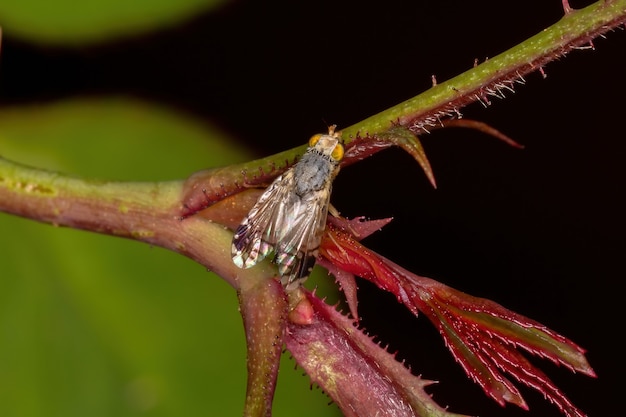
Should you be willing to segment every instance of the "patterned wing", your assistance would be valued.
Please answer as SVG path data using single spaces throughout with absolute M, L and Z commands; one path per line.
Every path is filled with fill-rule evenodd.
M 285 213 L 283 205 L 294 186 L 293 170 L 289 170 L 275 180 L 261 196 L 237 229 L 233 238 L 231 249 L 233 261 L 239 268 L 249 268 L 261 261 L 273 250 L 277 240 L 276 232 L 281 223 Z
M 308 276 L 315 263 L 318 250 L 325 226 L 331 191 L 331 182 L 329 181 L 318 190 L 309 190 L 301 195 L 296 192 L 296 179 L 293 170 L 288 170 L 274 181 L 261 196 L 236 231 L 233 238 L 231 250 L 233 261 L 239 268 L 249 268 L 261 261 L 274 249 L 275 254 L 274 261 L 277 265 L 281 281 L 287 289 L 294 289 Z
M 302 281 L 308 277 L 315 263 L 322 236 L 325 226 L 330 195 L 330 184 L 317 191 L 307 193 L 301 197 L 295 193 L 291 194 L 287 203 L 283 209 L 287 210 L 282 216 L 283 224 L 276 227 L 277 236 L 275 249 L 276 255 L 274 260 L 278 267 L 282 282 L 288 290 L 297 287 Z

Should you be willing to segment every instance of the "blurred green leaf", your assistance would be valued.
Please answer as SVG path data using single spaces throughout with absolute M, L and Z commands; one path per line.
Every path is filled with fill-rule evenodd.
M 93 0 L 85 1 L 63 0 L 3 0 L 0 4 L 0 23 L 7 34 L 42 43 L 71 44 L 82 44 L 141 33 L 169 25 L 173 25 L 198 13 L 210 10 L 224 4 L 228 0 Z
M 4 417 L 193 416 L 236 416 L 242 413 L 246 384 L 245 339 L 235 291 L 219 278 L 188 259 L 162 249 L 128 240 L 45 225 L 0 213 L 0 415 Z M 123 98 L 66 101 L 53 104 L 0 110 L 0 153 L 3 157 L 36 166 L 91 177 L 127 180 L 179 180 L 199 169 L 250 159 L 232 140 L 214 129 L 166 109 Z M 274 416 L 339 415 L 334 406 L 308 390 L 309 380 L 300 370 L 293 371 L 293 360 L 284 357 L 277 392 Z

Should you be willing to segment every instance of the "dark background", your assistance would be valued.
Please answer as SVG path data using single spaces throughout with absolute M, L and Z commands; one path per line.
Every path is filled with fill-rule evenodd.
M 396 221 L 366 241 L 367 245 L 408 269 L 474 295 L 485 297 L 541 322 L 584 347 L 599 379 L 576 375 L 543 360 L 541 366 L 573 402 L 591 416 L 618 416 L 624 412 L 619 379 L 624 375 L 622 298 L 624 293 L 625 208 L 623 188 L 626 147 L 624 134 L 625 60 L 626 32 L 618 30 L 595 42 L 595 50 L 576 51 L 546 67 L 546 80 L 535 72 L 505 100 L 495 99 L 487 110 L 478 103 L 463 109 L 463 117 L 485 121 L 526 145 L 521 152 L 479 133 L 460 129 L 441 130 L 422 138 L 440 187 L 431 190 L 417 164 L 399 150 L 390 150 L 343 170 L 335 182 L 333 203 L 345 216 L 394 217 Z M 554 23 L 562 16 L 561 1 L 389 1 L 383 2 L 234 2 L 229 6 L 166 31 L 89 48 L 42 48 L 4 36 L 0 70 L 0 106 L 40 102 L 82 95 L 129 94 L 179 108 L 228 131 L 263 156 L 295 146 L 333 122 L 343 128 L 430 88 L 432 74 L 441 82 L 470 68 L 475 58 L 493 57 Z M 431 390 L 438 402 L 454 411 L 484 416 L 559 416 L 558 411 L 538 394 L 522 387 L 531 412 L 499 407 L 465 376 L 425 318 L 415 319 L 389 296 L 362 282 L 359 307 L 366 327 L 426 378 L 442 381 Z M 592 2 L 572 2 L 577 8 Z

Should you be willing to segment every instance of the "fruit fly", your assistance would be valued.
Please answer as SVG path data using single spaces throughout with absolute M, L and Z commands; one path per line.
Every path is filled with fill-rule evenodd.
M 235 232 L 231 249 L 233 261 L 238 268 L 250 268 L 265 258 L 270 252 L 274 251 L 273 261 L 277 264 L 282 283 L 287 290 L 293 290 L 307 279 L 315 263 L 327 217 L 333 180 L 339 171 L 344 152 L 340 139 L 340 132 L 335 132 L 335 125 L 329 127 L 329 134 L 315 134 L 309 141 L 307 150 L 299 161 L 275 180 L 264 192 Z

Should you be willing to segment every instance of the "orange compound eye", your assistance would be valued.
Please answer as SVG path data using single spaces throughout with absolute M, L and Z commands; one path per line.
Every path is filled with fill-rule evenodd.
M 338 143 L 333 150 L 331 154 L 331 157 L 337 161 L 341 161 L 343 159 L 344 153 L 344 148 L 342 144 Z
M 316 134 L 309 139 L 308 145 L 311 147 L 315 146 L 319 140 L 323 135 L 321 134 Z

